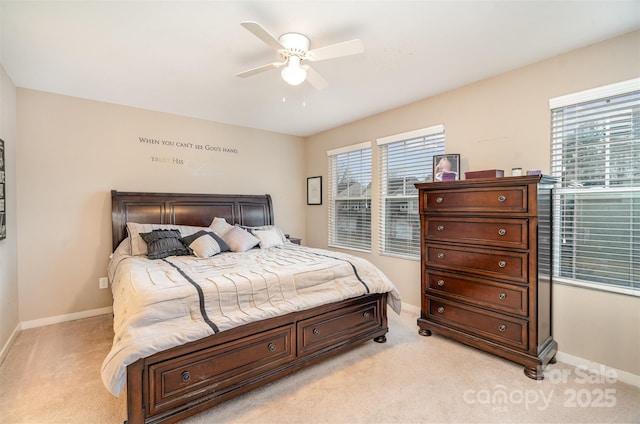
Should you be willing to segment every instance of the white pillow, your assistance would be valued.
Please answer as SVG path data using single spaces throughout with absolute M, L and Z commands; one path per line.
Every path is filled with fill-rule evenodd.
M 226 222 L 226 219 L 217 217 L 215 217 L 209 227 L 211 230 L 220 236 L 222 236 L 225 234 L 234 227 L 234 226 Z
M 131 243 L 131 255 L 135 256 L 142 255 L 147 255 L 148 251 L 146 242 L 140 237 L 139 233 L 147 233 L 157 229 L 175 229 L 179 230 L 182 237 L 193 234 L 202 230 L 206 230 L 206 228 L 200 227 L 179 225 L 161 224 L 143 224 L 131 222 L 126 223 Z
M 260 240 L 260 248 L 264 249 L 276 246 L 282 245 L 286 242 L 286 238 L 279 228 L 272 226 L 267 226 L 265 227 L 257 227 L 251 228 L 251 233 Z
M 243 252 L 247 251 L 257 245 L 261 240 L 255 237 L 247 231 L 237 226 L 235 226 L 220 237 L 228 244 L 232 252 Z
M 217 241 L 212 237 L 207 234 L 201 236 L 192 242 L 189 247 L 197 257 L 201 258 L 205 258 L 213 256 L 221 252 L 222 251 L 221 247 Z

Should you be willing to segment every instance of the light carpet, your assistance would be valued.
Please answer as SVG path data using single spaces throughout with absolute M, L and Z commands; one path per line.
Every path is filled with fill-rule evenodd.
M 640 423 L 640 389 L 617 381 L 613 375 L 606 379 L 561 363 L 550 366 L 543 381 L 534 381 L 524 376 L 523 367 L 439 336 L 423 337 L 418 335 L 415 314 L 404 312 L 400 317 L 390 312 L 388 342 L 384 344 L 369 342 L 335 358 L 330 359 L 184 420 L 183 424 L 226 423 L 510 423 Z M 122 423 L 126 418 L 125 398 L 116 399 L 103 387 L 99 373 L 101 364 L 111 345 L 113 335 L 111 315 L 96 317 L 31 329 L 21 332 L 0 368 L 0 423 Z

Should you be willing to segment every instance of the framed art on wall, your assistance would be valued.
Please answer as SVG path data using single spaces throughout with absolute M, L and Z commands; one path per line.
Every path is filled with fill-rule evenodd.
M 5 172 L 4 149 L 4 141 L 0 139 L 0 240 L 5 239 L 6 237 L 6 213 L 5 190 Z
M 433 181 L 448 181 L 459 180 L 460 166 L 460 154 L 445 154 L 443 155 L 433 155 Z
M 317 176 L 315 177 L 307 177 L 307 205 L 322 205 L 322 176 Z

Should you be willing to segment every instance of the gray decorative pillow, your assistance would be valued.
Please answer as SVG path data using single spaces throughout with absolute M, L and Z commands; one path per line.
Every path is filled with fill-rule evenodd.
M 178 229 L 182 235 L 189 235 L 205 229 L 206 227 L 187 226 L 183 225 L 165 224 L 144 224 L 132 222 L 128 222 L 126 225 L 129 236 L 129 240 L 131 245 L 131 255 L 137 256 L 138 255 L 146 255 L 148 252 L 147 245 L 140 235 L 140 233 L 147 233 L 157 229 Z
M 235 226 L 224 234 L 222 238 L 227 244 L 233 252 L 243 252 L 247 251 L 257 245 L 261 241 L 247 231 L 238 226 Z
M 189 236 L 184 237 L 180 239 L 182 243 L 190 248 L 197 257 L 202 258 L 210 257 L 222 252 L 229 251 L 230 249 L 228 245 L 219 236 L 212 232 L 203 230 Z
M 148 251 L 147 256 L 150 259 L 161 259 L 170 256 L 179 256 L 190 255 L 192 254 L 191 250 L 180 241 L 180 231 L 176 229 L 157 229 L 147 233 L 139 233 L 140 237 L 146 242 Z

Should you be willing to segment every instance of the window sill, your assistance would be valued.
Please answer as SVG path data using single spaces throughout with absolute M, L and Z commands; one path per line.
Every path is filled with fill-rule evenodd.
M 602 284 L 592 283 L 576 280 L 568 278 L 558 277 L 553 277 L 553 283 L 556 284 L 567 285 L 585 288 L 593 290 L 601 291 L 626 295 L 637 297 L 640 297 L 640 289 L 623 287 Z

